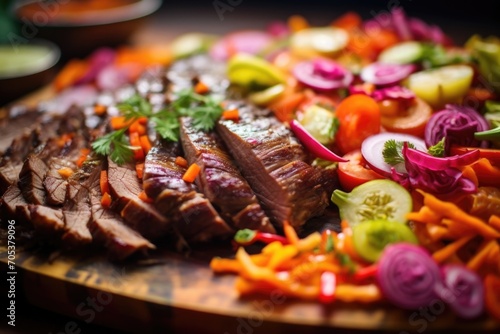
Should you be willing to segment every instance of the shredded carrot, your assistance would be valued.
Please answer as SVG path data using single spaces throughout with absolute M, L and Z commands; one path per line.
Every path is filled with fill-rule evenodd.
M 283 223 L 283 229 L 285 236 L 290 243 L 290 244 L 295 245 L 298 243 L 299 239 L 299 238 L 294 228 L 289 222 L 290 221 L 285 220 Z
M 104 105 L 100 104 L 96 104 L 94 107 L 94 113 L 99 116 L 100 116 L 104 115 L 107 111 L 107 107 Z
M 79 167 L 81 167 L 86 160 L 88 156 L 89 152 L 90 154 L 90 149 L 86 148 L 82 148 L 80 151 L 80 156 L 76 162 L 76 165 Z
M 447 236 L 449 232 L 448 228 L 439 225 L 433 224 L 425 224 L 426 228 L 431 241 L 435 242 L 440 240 Z
M 481 250 L 477 252 L 473 258 L 468 261 L 467 266 L 470 270 L 477 272 L 482 265 L 488 259 L 490 251 L 494 249 L 495 245 L 498 245 L 496 240 L 490 240 Z
M 417 221 L 416 222 L 424 223 L 439 224 L 441 220 L 442 216 L 438 213 L 432 210 L 427 206 L 422 206 L 418 212 L 411 212 L 406 215 L 407 220 Z
M 200 81 L 198 81 L 195 86 L 194 89 L 195 93 L 200 94 L 205 94 L 209 92 L 210 90 L 210 89 L 204 82 Z
M 235 121 L 239 120 L 239 110 L 237 109 L 231 109 L 229 110 L 225 110 L 222 114 L 222 118 L 228 120 L 235 120 Z
M 184 158 L 180 156 L 177 156 L 175 160 L 175 164 L 177 164 L 179 166 L 183 167 L 187 167 L 188 165 L 188 161 Z
M 479 181 L 476 173 L 474 169 L 471 165 L 468 165 L 462 168 L 462 176 L 470 180 L 474 183 L 476 187 L 479 185 Z
M 300 104 L 306 100 L 307 96 L 304 92 L 295 92 L 297 93 L 292 93 L 288 95 L 285 95 L 276 101 L 269 105 L 269 109 L 271 109 L 279 120 L 283 122 L 289 121 L 293 118 L 295 110 Z
M 479 234 L 486 238 L 500 238 L 500 232 L 495 230 L 489 225 L 487 223 L 476 217 L 468 214 L 453 203 L 440 200 L 431 194 L 418 190 L 424 197 L 424 205 L 428 206 L 432 211 L 438 212 L 444 216 L 449 217 L 451 221 L 460 226 L 460 228 L 464 230 L 473 229 Z M 453 228 L 450 224 L 449 229 Z
M 195 163 L 194 163 L 192 164 L 191 164 L 184 174 L 182 178 L 185 182 L 190 182 L 190 183 L 194 182 L 201 170 L 199 166 Z
M 138 132 L 133 132 L 129 134 L 129 137 L 130 145 L 134 147 L 134 159 L 137 161 L 143 161 L 145 157 L 144 153 L 139 136 Z
M 346 30 L 349 31 L 355 28 L 360 28 L 363 20 L 362 19 L 358 13 L 350 11 L 344 14 L 340 17 L 334 21 L 332 23 L 333 26 L 341 28 Z
M 141 191 L 143 192 L 140 192 L 138 196 L 140 200 L 141 199 L 144 202 L 148 203 L 152 203 L 154 202 L 152 198 L 148 197 L 146 193 L 144 192 L 146 191 Z
M 140 139 L 140 143 L 143 150 L 144 154 L 147 154 L 150 150 L 152 147 L 152 145 L 150 141 L 148 136 L 147 135 L 143 135 L 138 139 Z
M 218 273 L 228 273 L 226 272 L 235 273 L 239 273 L 241 270 L 241 265 L 239 261 L 232 259 L 227 259 L 216 257 L 215 257 L 211 260 L 210 264 L 210 268 L 215 272 Z
M 146 123 L 147 121 L 147 119 L 145 117 L 141 117 L 143 118 L 140 118 L 131 123 L 129 129 L 129 133 L 136 132 L 140 135 L 145 135 L 147 130 L 145 124 L 142 119 L 146 119 Z
M 441 263 L 445 261 L 453 255 L 467 243 L 475 236 L 473 235 L 469 235 L 461 238 L 434 252 L 432 256 L 436 262 Z
M 143 178 L 144 167 L 144 163 L 137 163 L 135 167 L 136 171 L 137 177 L 142 180 Z
M 490 186 L 500 188 L 500 167 L 494 166 L 489 159 L 485 158 L 481 158 L 471 165 L 470 166 L 475 172 L 479 187 L 480 186 Z
M 65 179 L 67 179 L 72 176 L 74 172 L 71 168 L 67 167 L 63 167 L 59 169 L 58 170 L 59 175 Z
M 308 22 L 303 16 L 299 15 L 292 15 L 288 20 L 288 26 L 292 32 L 295 32 L 306 29 L 310 26 Z
M 500 216 L 498 215 L 494 215 L 490 216 L 488 223 L 494 228 L 498 231 L 500 231 Z
M 109 208 L 111 205 L 112 199 L 109 193 L 106 192 L 102 195 L 101 200 L 101 204 L 103 208 Z
M 106 193 L 110 193 L 109 186 L 107 171 L 105 170 L 101 170 L 100 175 L 100 189 L 102 194 Z
M 72 59 L 63 68 L 54 79 L 54 87 L 58 92 L 64 89 L 73 85 L 78 79 L 82 78 L 88 69 L 88 63 L 85 61 L 77 59 Z
M 119 130 L 127 127 L 134 121 L 132 120 L 128 120 L 123 116 L 115 116 L 110 119 L 110 125 L 113 130 Z

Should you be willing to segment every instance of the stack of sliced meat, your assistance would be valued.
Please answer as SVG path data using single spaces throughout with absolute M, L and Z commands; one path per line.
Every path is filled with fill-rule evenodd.
M 220 120 L 212 132 L 195 131 L 189 117 L 180 118 L 180 142 L 169 142 L 159 139 L 146 156 L 142 181 L 137 176 L 134 164 L 118 165 L 110 159 L 102 158 L 91 154 L 82 166 L 75 165 L 83 149 L 88 149 L 96 136 L 102 136 L 108 130 L 105 117 L 93 128 L 88 128 L 85 116 L 78 108 L 73 108 L 64 115 L 40 118 L 34 128 L 14 139 L 0 161 L 0 185 L 3 214 L 23 222 L 34 230 L 37 239 L 68 248 L 105 247 L 114 259 L 123 259 L 155 248 L 152 242 L 160 241 L 170 235 L 190 243 L 230 239 L 238 229 L 248 228 L 272 233 L 281 232 L 285 220 L 298 229 L 311 218 L 322 215 L 329 204 L 329 197 L 336 185 L 336 176 L 334 172 L 311 166 L 310 156 L 285 125 L 276 120 L 273 115 L 232 97 L 224 73 L 224 65 L 215 63 L 204 55 L 176 62 L 167 72 L 148 72 L 137 83 L 137 91 L 150 100 L 155 107 L 161 107 L 177 90 L 192 86 L 198 79 L 209 84 L 213 93 L 223 96 L 231 107 L 239 110 L 240 120 Z M 111 207 L 105 209 L 101 204 L 100 174 L 103 170 L 107 172 L 110 193 L 113 200 Z M 184 182 L 183 177 L 187 167 L 177 163 L 179 157 L 183 157 L 191 164 L 196 163 L 201 170 L 194 183 Z M 143 201 L 139 195 L 143 190 L 152 201 Z M 59 171 L 64 169 L 74 171 L 70 176 Z M 146 87 L 155 87 L 150 92 Z

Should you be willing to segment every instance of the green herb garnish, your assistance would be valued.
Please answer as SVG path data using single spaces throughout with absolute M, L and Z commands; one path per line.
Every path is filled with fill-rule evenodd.
M 138 95 L 134 95 L 122 103 L 118 104 L 117 107 L 120 112 L 126 119 L 131 121 L 129 124 L 138 119 L 143 117 L 147 118 L 150 123 L 154 124 L 154 128 L 157 134 L 162 138 L 171 141 L 179 141 L 179 117 L 184 116 L 192 117 L 193 121 L 193 127 L 199 131 L 209 131 L 214 128 L 216 121 L 221 117 L 223 110 L 218 100 L 211 96 L 196 94 L 191 88 L 178 92 L 175 101 L 164 109 L 154 113 L 151 104 L 144 98 Z M 92 147 L 97 154 L 108 156 L 117 164 L 122 164 L 131 160 L 133 156 L 133 150 L 137 148 L 131 146 L 125 134 L 130 125 L 122 129 L 111 132 L 93 142 Z
M 437 157 L 444 157 L 445 151 L 445 137 L 443 137 L 439 142 L 434 145 L 430 147 L 429 146 L 428 153 L 431 155 Z
M 393 140 L 395 139 L 388 139 L 384 144 L 384 148 L 382 152 L 383 157 L 385 162 L 390 165 L 394 166 L 405 161 L 404 156 L 403 158 L 402 150 L 404 142 Z M 415 147 L 411 142 L 406 142 L 409 148 L 415 149 Z

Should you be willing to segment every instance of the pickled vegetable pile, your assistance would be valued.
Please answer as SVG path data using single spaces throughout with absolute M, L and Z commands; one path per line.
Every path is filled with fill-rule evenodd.
M 266 31 L 257 30 L 234 32 L 222 37 L 192 34 L 179 37 L 172 45 L 173 57 L 180 58 L 199 52 L 208 52 L 215 60 L 227 61 L 227 75 L 231 83 L 250 102 L 270 109 L 282 122 L 287 123 L 300 141 L 317 159 L 316 164 L 336 169 L 341 187 L 332 193 L 332 207 L 338 208 L 341 224 L 339 231 L 327 229 L 299 238 L 296 231 L 285 221 L 283 236 L 248 230 L 238 232 L 234 241 L 240 245 L 235 259 L 214 258 L 210 266 L 216 273 L 238 273 L 236 288 L 242 294 L 269 293 L 275 289 L 283 290 L 288 296 L 327 303 L 336 301 L 370 303 L 384 301 L 402 309 L 417 310 L 437 299 L 445 302 L 458 317 L 470 319 L 488 315 L 500 321 L 500 85 L 500 41 L 497 37 L 472 35 L 465 45 L 456 45 L 439 27 L 409 16 L 400 8 L 395 8 L 388 17 L 364 20 L 354 12 L 346 13 L 327 26 L 312 26 L 302 16 L 291 16 L 287 22 L 273 22 Z M 250 255 L 244 248 L 255 241 L 265 245 L 259 254 Z

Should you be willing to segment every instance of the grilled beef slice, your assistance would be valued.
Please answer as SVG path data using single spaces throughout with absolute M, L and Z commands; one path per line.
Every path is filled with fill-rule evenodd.
M 275 233 L 276 231 L 261 208 L 254 193 L 246 181 L 242 176 L 221 142 L 215 133 L 207 133 L 203 131 L 198 131 L 193 128 L 192 119 L 184 116 L 180 121 L 181 140 L 184 151 L 189 164 L 196 163 L 201 169 L 200 173 L 196 180 L 197 185 L 211 203 L 216 207 L 227 222 L 237 229 L 247 228 L 260 230 L 266 232 Z
M 295 228 L 300 226 L 312 217 L 321 215 L 329 204 L 328 194 L 323 185 L 323 173 L 306 162 L 309 158 L 305 149 L 298 141 L 287 127 L 279 122 L 272 116 L 254 116 L 260 113 L 249 106 L 241 105 L 238 107 L 241 117 L 239 122 L 228 120 L 220 120 L 216 127 L 218 133 L 237 162 L 244 176 L 256 194 L 262 206 L 272 221 L 279 226 L 287 219 Z
M 130 256 L 135 253 L 139 253 L 144 252 L 150 249 L 155 249 L 154 245 L 131 228 L 124 224 L 123 219 L 113 210 L 102 207 L 101 202 L 101 193 L 98 174 L 100 176 L 101 167 L 97 167 L 93 172 L 95 176 L 91 176 L 90 191 L 89 197 L 90 201 L 92 217 L 88 226 L 93 237 L 96 242 L 104 246 L 107 250 L 111 259 L 122 260 Z
M 201 194 L 197 190 L 195 184 L 185 182 L 182 178 L 187 169 L 175 163 L 175 159 L 182 154 L 180 143 L 168 142 L 159 140 L 146 156 L 143 180 L 144 189 L 149 197 L 155 199 L 155 205 L 161 213 L 173 221 L 179 232 L 190 242 L 207 241 L 214 238 L 225 238 L 235 233 L 221 218 L 210 202 Z
M 142 190 L 142 186 L 137 177 L 134 165 L 130 163 L 119 166 L 108 158 L 107 162 L 108 166 L 108 179 L 111 192 L 114 202 L 114 208 L 118 210 L 121 216 L 125 221 L 127 225 L 148 239 L 154 240 L 166 236 L 171 229 L 170 220 L 158 212 L 153 205 L 143 201 L 138 197 Z

